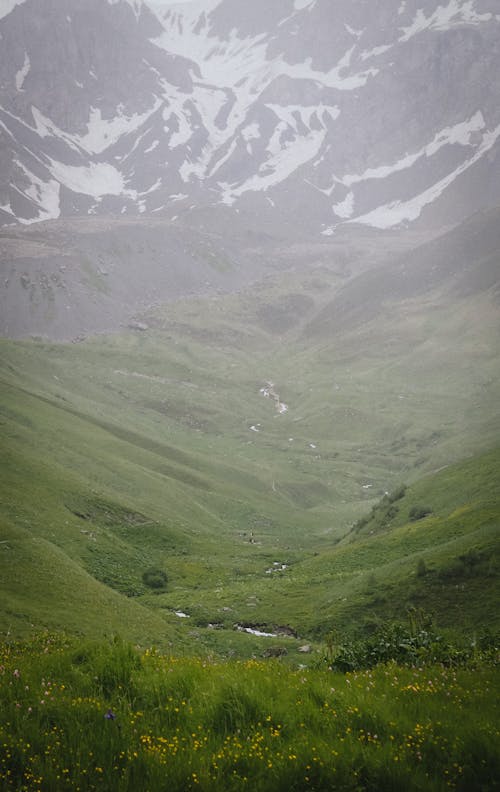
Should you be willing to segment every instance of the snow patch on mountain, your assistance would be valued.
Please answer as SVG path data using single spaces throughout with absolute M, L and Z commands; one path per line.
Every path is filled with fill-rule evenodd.
M 427 17 L 422 9 L 418 10 L 411 24 L 407 27 L 401 28 L 403 34 L 398 41 L 405 42 L 414 36 L 426 30 L 432 29 L 437 30 L 445 30 L 464 23 L 475 25 L 492 20 L 494 14 L 490 13 L 481 14 L 477 13 L 474 0 L 450 0 L 447 5 L 440 5 Z
M 74 150 L 80 153 L 80 149 L 75 140 L 75 136 L 62 130 L 48 118 L 41 113 L 33 104 L 31 108 L 31 113 L 35 126 L 34 128 L 27 124 L 19 118 L 15 119 L 29 129 L 34 129 L 40 138 L 53 137 L 57 138 Z M 8 113 L 13 117 L 12 114 Z
M 165 108 L 163 112 L 163 119 L 166 121 L 173 119 L 177 125 L 177 130 L 170 135 L 169 146 L 172 150 L 188 142 L 192 135 L 192 129 L 186 113 L 182 110 L 175 112 L 170 105 L 170 108 Z M 169 131 L 169 127 L 165 126 L 163 131 L 167 132 Z
M 391 228 L 406 222 L 417 220 L 425 206 L 433 202 L 463 173 L 478 161 L 483 155 L 489 151 L 500 137 L 500 124 L 494 130 L 485 133 L 481 144 L 471 158 L 462 163 L 452 172 L 412 199 L 405 201 L 395 201 L 378 207 L 370 212 L 347 221 L 369 225 L 376 228 L 385 229 Z
M 334 213 L 339 217 L 345 219 L 349 218 L 352 216 L 354 209 L 354 193 L 350 191 L 344 200 L 332 206 Z
M 26 219 L 22 217 L 18 218 L 21 223 L 28 224 L 44 220 L 57 219 L 60 215 L 60 204 L 59 199 L 60 185 L 58 181 L 51 180 L 45 182 L 28 169 L 20 160 L 15 159 L 14 163 L 22 172 L 25 177 L 30 183 L 28 187 L 23 190 L 16 186 L 14 188 L 20 195 L 32 203 L 33 207 L 38 210 L 38 215 L 32 218 Z
M 24 0 L 0 0 L 0 19 L 6 16 L 18 5 L 20 5 L 26 1 Z
M 74 192 L 84 194 L 100 200 L 104 195 L 125 195 L 134 198 L 138 197 L 136 191 L 126 189 L 124 177 L 115 167 L 107 163 L 92 163 L 87 166 L 71 166 L 51 159 L 49 169 L 52 176 L 62 185 Z
M 474 133 L 478 133 L 486 127 L 482 112 L 478 111 L 469 119 L 453 126 L 445 128 L 435 135 L 432 141 L 415 153 L 408 154 L 391 165 L 384 165 L 369 169 L 358 175 L 346 175 L 338 180 L 347 187 L 372 179 L 383 179 L 399 171 L 411 168 L 421 157 L 433 157 L 444 145 L 456 145 L 471 146 Z
M 160 98 L 155 98 L 153 107 L 142 114 L 135 113 L 129 116 L 124 114 L 122 105 L 119 105 L 113 118 L 107 119 L 102 118 L 102 111 L 98 108 L 91 107 L 86 135 L 74 137 L 76 143 L 90 153 L 96 154 L 101 153 L 115 143 L 120 137 L 135 131 L 144 124 L 157 109 L 161 103 Z
M 234 100 L 222 131 L 212 125 L 212 131 L 218 135 L 218 145 L 225 142 L 245 119 L 249 109 L 275 78 L 285 76 L 295 79 L 314 81 L 325 87 L 343 90 L 353 90 L 365 85 L 368 79 L 379 72 L 376 68 L 350 74 L 349 69 L 354 47 L 346 51 L 334 68 L 326 72 L 312 68 L 312 58 L 307 58 L 301 63 L 289 64 L 280 56 L 270 60 L 267 55 L 268 37 L 263 34 L 241 38 L 234 28 L 227 40 L 222 40 L 211 34 L 206 15 L 199 16 L 186 5 L 187 11 L 183 8 L 168 12 L 163 21 L 165 32 L 153 42 L 168 51 L 195 60 L 201 72 L 202 80 L 196 86 L 196 102 L 207 98 L 207 87 L 212 91 L 210 102 L 214 100 L 217 93 L 213 86 L 218 86 L 221 104 L 217 109 L 217 113 L 228 100 L 228 93 Z M 206 87 L 204 92 L 200 90 L 203 83 Z M 218 116 L 212 113 L 212 119 Z
M 23 67 L 19 70 L 17 72 L 15 76 L 15 82 L 17 91 L 22 91 L 24 82 L 30 70 L 30 60 L 28 54 L 25 52 Z
M 344 23 L 344 27 L 349 34 L 357 39 L 361 38 L 364 32 L 364 30 L 358 30 L 346 23 Z
M 240 120 L 237 114 L 233 115 L 222 129 L 218 124 L 218 117 L 228 100 L 227 91 L 202 83 L 194 83 L 191 94 L 184 94 L 166 81 L 162 79 L 163 97 L 167 105 L 163 112 L 163 119 L 169 124 L 163 128 L 166 133 L 170 133 L 169 148 L 175 149 L 186 145 L 191 139 L 195 131 L 199 126 L 198 116 L 208 134 L 208 138 L 202 151 L 196 159 L 191 157 L 182 163 L 179 172 L 183 181 L 188 182 L 193 175 L 198 179 L 204 178 L 215 152 L 219 151 L 234 133 Z M 170 128 L 172 123 L 177 127 L 172 133 Z
M 260 128 L 259 123 L 255 122 L 244 127 L 241 131 L 241 135 L 244 140 L 248 142 L 254 139 L 259 139 L 260 135 Z
M 307 80 L 311 80 L 321 84 L 325 87 L 338 89 L 344 91 L 350 91 L 365 86 L 369 77 L 378 75 L 378 69 L 372 68 L 352 74 L 344 74 L 349 68 L 352 55 L 355 49 L 355 45 L 346 51 L 335 67 L 326 73 L 312 68 L 312 58 L 308 58 L 302 63 L 292 65 L 282 61 L 276 67 L 277 72 L 295 79 Z
M 230 144 L 228 149 L 215 163 L 212 167 L 207 177 L 212 177 L 230 158 L 236 150 L 238 142 L 237 140 L 233 140 Z M 250 144 L 247 144 L 247 152 L 251 154 L 251 148 Z
M 158 140 L 154 140 L 152 144 L 146 149 L 144 151 L 145 154 L 149 153 L 153 151 L 158 147 L 159 143 L 159 141 Z
M 108 120 L 103 118 L 101 110 L 97 108 L 91 107 L 87 124 L 87 132 L 82 135 L 69 133 L 62 130 L 50 119 L 43 115 L 36 107 L 32 106 L 31 110 L 37 134 L 42 138 L 51 136 L 59 139 L 75 150 L 80 152 L 84 151 L 90 154 L 100 154 L 113 145 L 122 137 L 138 130 L 156 111 L 161 104 L 161 100 L 156 98 L 153 107 L 149 110 L 142 114 L 134 114 L 127 116 L 123 114 L 123 105 L 118 106 L 115 116 Z
M 364 61 L 370 58 L 377 57 L 382 54 L 390 50 L 393 46 L 393 44 L 386 44 L 384 45 L 380 45 L 375 47 L 370 50 L 365 50 L 361 52 L 360 57 L 361 60 Z
M 220 183 L 223 203 L 230 205 L 246 191 L 264 191 L 282 182 L 301 166 L 317 156 L 326 138 L 329 118 L 335 120 L 340 113 L 338 106 L 303 107 L 294 105 L 286 107 L 270 103 L 268 106 L 275 114 L 279 120 L 266 149 L 268 156 L 260 166 L 257 173 L 239 184 Z M 307 133 L 299 135 L 297 131 L 298 117 L 308 129 Z M 293 140 L 288 139 L 291 130 L 295 133 Z
M 298 127 L 299 121 L 311 131 L 314 127 L 317 129 L 319 125 L 326 129 L 328 116 L 333 120 L 337 119 L 340 114 L 340 109 L 337 104 L 333 106 L 321 105 L 308 106 L 298 105 L 289 105 L 285 106 L 281 105 L 269 103 L 265 105 L 274 112 L 277 117 L 289 127 L 298 133 Z
M 308 8 L 310 11 L 316 4 L 318 0 L 294 0 L 294 6 L 295 10 L 299 11 Z

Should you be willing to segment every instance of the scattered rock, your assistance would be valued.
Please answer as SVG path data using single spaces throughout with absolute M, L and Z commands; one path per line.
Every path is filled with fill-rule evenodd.
M 310 653 L 312 650 L 311 646 L 308 644 L 299 647 L 298 651 L 302 653 Z

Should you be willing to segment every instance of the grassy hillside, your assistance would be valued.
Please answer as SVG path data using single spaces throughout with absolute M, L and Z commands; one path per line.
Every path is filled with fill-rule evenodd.
M 262 651 L 267 639 L 235 631 L 235 624 L 271 633 L 294 655 L 301 641 L 283 636 L 287 626 L 302 639 L 325 635 L 332 629 L 363 634 L 384 618 L 396 618 L 412 602 L 435 612 L 442 626 L 462 628 L 496 620 L 497 569 L 495 555 L 498 520 L 497 453 L 500 435 L 499 328 L 496 281 L 476 274 L 491 271 L 489 248 L 435 274 L 435 260 L 457 246 L 453 236 L 427 246 L 413 264 L 422 266 L 410 290 L 406 262 L 394 261 L 380 271 L 380 289 L 370 270 L 347 282 L 336 261 L 271 277 L 238 294 L 180 300 L 138 316 L 148 329 L 97 336 L 70 345 L 38 340 L 1 341 L 2 519 L 0 558 L 4 591 L 1 628 L 22 632 L 36 625 L 96 635 L 117 631 L 135 641 L 246 655 Z M 365 525 L 356 522 L 400 484 L 409 486 L 403 497 L 388 506 L 384 501 Z M 165 586 L 153 589 L 143 577 L 152 568 L 166 577 Z M 411 520 L 410 509 L 421 504 L 433 510 L 421 519 Z
M 163 790 L 293 790 L 494 791 L 499 772 L 497 695 L 500 487 L 500 382 L 498 297 L 492 236 L 481 253 L 471 248 L 455 267 L 436 272 L 436 261 L 463 255 L 455 235 L 426 246 L 412 263 L 411 289 L 405 261 L 386 262 L 380 281 L 367 270 L 357 277 L 346 275 L 347 260 L 336 260 L 270 277 L 239 294 L 189 298 L 138 313 L 136 329 L 62 344 L 39 339 L 0 342 L 0 594 L 0 787 L 7 790 Z
M 498 524 L 497 455 L 475 456 L 497 442 L 499 435 L 498 314 L 490 284 L 465 299 L 436 288 L 412 299 L 393 299 L 381 314 L 350 318 L 333 334 L 323 319 L 343 295 L 335 272 L 321 269 L 266 282 L 244 294 L 185 300 L 145 316 L 150 330 L 95 337 L 78 344 L 57 344 L 41 341 L 1 342 L 3 531 L 0 547 L 6 596 L 2 617 L 4 629 L 28 630 L 30 624 L 65 628 L 92 635 L 115 630 L 138 640 L 207 646 L 219 651 L 254 653 L 263 641 L 233 631 L 234 624 L 261 626 L 266 633 L 289 625 L 302 637 L 323 634 L 333 627 L 361 633 L 382 618 L 397 616 L 406 603 L 421 603 L 448 626 L 495 620 L 494 595 L 496 588 L 495 534 Z M 411 486 L 388 521 L 376 517 L 356 531 L 352 525 L 401 482 Z M 165 589 L 153 590 L 143 582 L 144 571 L 159 568 L 168 576 Z M 407 518 L 411 506 L 419 503 L 432 506 L 432 515 L 414 522 Z M 422 475 L 471 455 L 472 460 L 424 479 Z M 479 562 L 459 560 L 475 552 Z

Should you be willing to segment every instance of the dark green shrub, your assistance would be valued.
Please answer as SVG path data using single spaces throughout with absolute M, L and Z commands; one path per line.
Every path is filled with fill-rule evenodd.
M 449 666 L 462 666 L 471 660 L 473 652 L 472 647 L 458 647 L 446 641 L 433 628 L 431 615 L 418 608 L 409 608 L 408 613 L 408 625 L 392 622 L 383 623 L 369 636 L 360 640 L 340 639 L 332 633 L 327 638 L 324 662 L 333 670 L 344 672 L 354 671 L 374 667 L 379 664 L 395 662 L 403 666 L 421 666 L 439 663 Z
M 423 559 L 419 559 L 419 560 L 417 564 L 417 576 L 419 577 L 423 577 L 427 574 L 428 570 L 425 562 Z
M 475 549 L 471 548 L 464 554 L 459 556 L 459 561 L 461 561 L 464 567 L 468 574 L 473 574 L 474 570 L 482 561 L 482 557 L 480 553 Z
M 409 511 L 409 519 L 412 521 L 416 521 L 424 518 L 432 513 L 432 508 L 428 506 L 418 505 L 414 505 Z
M 142 578 L 143 583 L 150 588 L 158 590 L 159 589 L 163 589 L 166 587 L 168 578 L 166 574 L 163 570 L 153 567 L 148 569 L 143 573 Z

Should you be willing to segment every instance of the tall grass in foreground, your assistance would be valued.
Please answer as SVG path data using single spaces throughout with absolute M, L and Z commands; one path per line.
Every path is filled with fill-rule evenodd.
M 120 641 L 91 643 L 45 636 L 29 643 L 3 644 L 0 660 L 0 785 L 2 790 L 117 790 L 181 792 L 188 790 L 267 790 L 274 792 L 298 790 L 426 790 L 495 790 L 500 774 L 497 672 L 492 665 L 469 669 L 452 669 L 438 666 L 410 669 L 391 664 L 344 675 L 325 670 L 293 670 L 275 661 L 222 662 L 165 657 L 152 650 L 141 653 Z

